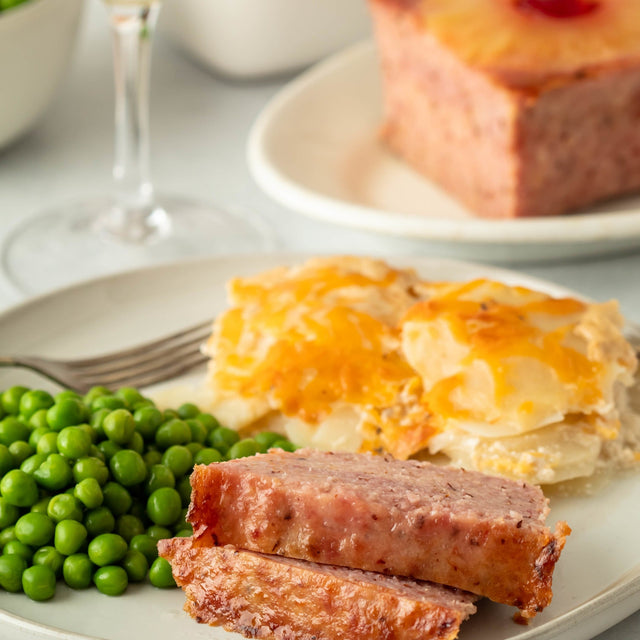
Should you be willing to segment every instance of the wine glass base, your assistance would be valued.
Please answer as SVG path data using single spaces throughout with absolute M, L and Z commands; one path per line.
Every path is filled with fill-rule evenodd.
M 275 235 L 259 217 L 244 211 L 218 211 L 209 205 L 178 197 L 159 196 L 152 213 L 135 225 L 123 225 L 114 214 L 114 202 L 105 198 L 73 203 L 28 220 L 9 234 L 3 247 L 2 256 L 3 267 L 12 285 L 25 294 L 37 294 L 88 279 L 150 265 L 166 263 L 186 258 L 273 251 L 277 245 Z

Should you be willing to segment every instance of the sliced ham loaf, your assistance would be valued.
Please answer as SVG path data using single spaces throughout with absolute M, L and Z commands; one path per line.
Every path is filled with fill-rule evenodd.
M 199 622 L 222 626 L 229 631 L 235 631 L 251 638 L 277 638 L 281 640 L 332 640 L 346 638 L 350 640 L 451 640 L 457 636 L 461 622 L 475 612 L 474 595 L 432 584 L 356 570 L 242 551 L 230 546 L 220 547 L 212 546 L 210 539 L 175 538 L 158 542 L 160 555 L 170 561 L 176 581 L 184 590 L 188 599 L 184 609 Z
M 554 534 L 544 523 L 549 508 L 541 489 L 519 482 L 416 461 L 401 461 L 385 456 L 300 450 L 294 453 L 279 451 L 207 466 L 196 466 L 191 478 L 192 500 L 188 515 L 196 537 L 209 536 L 218 544 L 305 560 L 427 580 L 469 591 L 519 608 L 523 616 L 531 617 L 548 605 L 552 597 L 552 573 L 570 529 L 565 523 L 559 523 Z

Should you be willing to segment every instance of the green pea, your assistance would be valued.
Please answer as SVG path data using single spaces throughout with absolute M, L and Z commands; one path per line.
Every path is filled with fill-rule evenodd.
M 26 560 L 18 555 L 13 554 L 11 555 L 4 555 L 0 556 L 0 587 L 9 592 L 16 593 L 22 591 L 22 575 L 27 568 L 27 564 Z
M 83 423 L 76 426 L 76 428 L 86 433 L 89 438 L 91 443 L 89 449 L 90 450 L 94 445 L 98 438 L 98 435 L 93 427 L 88 423 Z
M 47 458 L 33 473 L 33 477 L 40 486 L 50 491 L 60 491 L 65 489 L 70 486 L 73 481 L 73 473 L 66 458 L 57 453 L 52 453 Z
M 210 432 L 207 438 L 207 444 L 211 447 L 217 449 L 224 455 L 225 455 L 229 448 L 239 441 L 240 437 L 237 431 L 222 426 L 216 428 Z
M 157 557 L 153 562 L 149 570 L 149 579 L 152 585 L 159 588 L 171 588 L 177 586 L 173 576 L 170 563 L 165 559 L 161 557 Z
M 47 566 L 52 569 L 57 578 L 61 574 L 64 560 L 64 556 L 57 551 L 54 546 L 43 546 L 34 553 L 32 561 L 34 565 L 39 564 Z
M 115 393 L 116 396 L 120 398 L 125 402 L 128 407 L 132 407 L 138 403 L 145 400 L 140 392 L 136 389 L 132 387 L 123 387 L 118 389 Z
M 33 505 L 30 508 L 30 512 L 42 514 L 47 516 L 48 506 L 51 499 L 51 496 L 44 496 Z
M 75 496 L 65 493 L 54 495 L 50 500 L 47 509 L 47 516 L 57 523 L 66 520 L 73 520 L 81 522 L 83 517 L 80 503 Z
M 8 526 L 0 531 L 0 548 L 4 549 L 7 543 L 13 540 L 18 540 L 15 536 L 15 526 Z
M 168 467 L 173 473 L 176 478 L 184 476 L 187 472 L 191 470 L 193 466 L 193 456 L 186 446 L 177 445 L 173 445 L 166 450 L 162 457 L 162 464 Z
M 75 485 L 74 491 L 74 495 L 86 508 L 91 509 L 99 507 L 103 501 L 103 494 L 99 482 L 94 478 L 86 478 Z
M 260 452 L 261 447 L 253 438 L 247 438 L 237 442 L 228 449 L 227 454 L 227 459 L 235 459 L 252 456 Z
M 49 408 L 54 404 L 54 400 L 49 392 L 42 390 L 30 390 L 22 394 L 19 405 L 19 413 L 27 422 L 38 410 L 45 410 Z
M 169 487 L 174 488 L 176 483 L 174 475 L 170 468 L 162 464 L 157 464 L 149 467 L 149 474 L 145 483 L 145 493 L 148 495 L 157 489 L 163 487 Z
M 125 514 L 116 519 L 116 525 L 115 532 L 123 538 L 128 543 L 137 535 L 144 533 L 145 529 L 145 526 L 141 519 L 131 514 Z
M 33 430 L 37 429 L 41 429 L 50 430 L 47 420 L 47 409 L 40 409 L 35 412 L 31 416 L 28 421 L 29 427 Z
M 193 532 L 192 533 L 192 529 L 188 529 L 184 528 L 186 529 L 181 529 L 177 531 L 174 535 L 174 537 L 191 537 Z
M 98 536 L 91 540 L 88 547 L 88 553 L 89 557 L 94 564 L 100 567 L 120 562 L 124 557 L 127 551 L 128 547 L 127 543 L 123 537 L 117 534 L 111 533 L 106 533 Z
M 156 432 L 155 439 L 156 445 L 161 449 L 166 449 L 173 445 L 187 444 L 191 439 L 191 431 L 187 423 L 179 419 L 172 419 L 161 425 Z
M 207 433 L 221 426 L 217 419 L 212 415 L 208 413 L 199 413 L 195 419 L 199 421 L 206 429 Z
M 194 458 L 194 464 L 202 464 L 206 465 L 223 461 L 224 459 L 220 452 L 216 449 L 210 447 L 206 447 L 197 452 Z
M 104 455 L 100 449 L 94 444 L 93 444 L 90 449 L 88 458 L 89 457 L 94 458 L 96 458 L 104 463 L 106 459 Z
M 95 479 L 101 487 L 108 481 L 109 475 L 109 470 L 103 461 L 94 457 L 82 457 L 77 460 L 74 465 L 72 470 L 74 481 L 78 483 L 86 479 L 91 478 Z
M 182 505 L 180 494 L 176 490 L 169 487 L 163 487 L 153 492 L 149 497 L 147 501 L 147 514 L 154 524 L 165 526 L 171 525 L 179 518 Z
M 163 422 L 169 421 L 175 419 L 179 419 L 179 415 L 177 411 L 177 410 L 168 408 L 163 411 Z
M 160 464 L 162 459 L 162 452 L 155 450 L 148 450 L 143 456 L 144 461 L 148 468 L 150 468 L 155 465 Z
M 35 565 L 26 569 L 22 575 L 22 585 L 24 593 L 31 599 L 35 601 L 45 601 L 51 599 L 55 595 L 56 583 L 56 577 L 54 572 L 49 566 L 43 565 Z
M 77 425 L 85 421 L 87 415 L 85 406 L 81 401 L 74 398 L 63 398 L 47 410 L 47 421 L 50 427 L 54 431 L 60 431 L 65 427 Z
M 4 546 L 3 551 L 3 555 L 17 555 L 24 559 L 27 563 L 31 563 L 34 551 L 32 547 L 15 539 L 7 542 Z
M 201 413 L 199 408 L 193 403 L 186 402 L 179 406 L 177 410 L 178 415 L 181 419 L 186 420 L 194 418 Z
M 25 441 L 17 440 L 12 443 L 9 447 L 9 451 L 13 457 L 15 466 L 20 466 L 23 461 L 35 453 L 34 449 L 29 443 Z
M 74 460 L 83 457 L 87 456 L 92 443 L 91 438 L 83 429 L 77 426 L 63 428 L 58 434 L 57 439 L 57 444 L 58 452 L 63 455 Z
M 77 401 L 83 401 L 82 396 L 78 393 L 69 389 L 61 391 L 54 396 L 54 403 L 57 402 L 68 399 L 73 399 Z
M 26 424 L 14 416 L 10 415 L 1 420 L 0 421 L 0 443 L 8 447 L 14 442 L 20 440 L 27 440 L 31 431 Z
M 204 445 L 206 438 L 208 433 L 206 428 L 198 419 L 193 418 L 191 419 L 187 419 L 186 422 L 190 429 L 191 433 L 191 443 L 199 443 L 200 445 Z
M 108 409 L 112 411 L 120 409 L 126 409 L 126 403 L 122 399 L 115 396 L 108 396 L 106 395 L 96 398 L 90 405 L 92 413 L 104 408 Z
M 137 494 L 138 499 L 134 501 L 128 513 L 128 514 L 140 519 L 146 521 L 146 507 L 142 499 L 142 492 L 138 491 Z
M 99 591 L 105 595 L 114 596 L 118 596 L 125 592 L 128 585 L 128 578 L 126 570 L 119 566 L 103 566 L 96 571 L 93 577 L 93 581 Z
M 134 432 L 132 436 L 130 441 L 127 443 L 126 447 L 132 450 L 141 455 L 143 454 L 145 447 L 144 440 L 140 433 Z
M 0 444 L 0 476 L 3 476 L 9 471 L 15 467 L 14 459 L 7 446 L 3 444 Z
M 29 507 L 35 503 L 39 497 L 38 487 L 33 477 L 18 469 L 12 469 L 5 474 L 0 482 L 0 492 L 8 503 L 18 507 Z
M 129 442 L 135 430 L 135 422 L 131 413 L 125 409 L 116 409 L 104 418 L 102 425 L 104 433 L 110 441 L 122 446 Z
M 191 492 L 191 486 L 189 476 L 184 476 L 178 483 L 176 488 L 180 496 L 182 506 L 184 507 L 188 506 L 190 502 Z
M 20 511 L 18 507 L 8 502 L 4 497 L 0 497 L 0 530 L 12 525 L 17 521 L 20 516 Z
M 94 386 L 84 395 L 83 400 L 86 405 L 91 406 L 96 399 L 103 396 L 111 396 L 112 392 L 106 387 L 102 386 Z
M 116 517 L 128 512 L 132 505 L 132 498 L 128 490 L 123 486 L 115 482 L 108 482 L 103 488 L 104 504 L 113 514 Z
M 101 453 L 106 461 L 110 461 L 113 456 L 119 451 L 123 448 L 113 442 L 109 440 L 104 440 L 97 445 L 98 449 Z
M 15 533 L 18 540 L 23 543 L 35 547 L 41 547 L 47 545 L 53 537 L 55 526 L 53 520 L 44 514 L 31 512 L 21 516 L 15 524 Z
M 157 408 L 150 406 L 146 406 L 136 410 L 133 415 L 136 431 L 141 434 L 145 441 L 154 441 L 156 431 L 163 421 L 163 415 Z
M 152 563 L 154 559 L 158 557 L 157 545 L 157 541 L 147 534 L 143 533 L 134 536 L 129 543 L 129 549 L 134 550 L 143 554 L 147 561 L 148 565 Z
M 47 454 L 40 454 L 36 453 L 36 454 L 30 456 L 23 461 L 20 466 L 20 470 L 21 470 L 30 475 L 32 475 L 37 468 L 47 459 Z
M 102 439 L 107 436 L 105 436 L 103 427 L 104 419 L 112 412 L 108 409 L 104 408 L 96 411 L 92 413 L 90 420 L 90 425 L 94 431 L 96 435 L 96 439 Z
M 57 551 L 64 555 L 71 555 L 77 553 L 83 545 L 87 537 L 87 531 L 83 524 L 75 520 L 63 520 L 58 522 L 55 528 L 54 539 L 54 545 Z
M 198 442 L 191 442 L 186 445 L 184 445 L 188 450 L 191 454 L 193 459 L 195 459 L 195 455 L 201 450 L 205 448 L 204 445 Z M 190 473 L 191 469 L 190 467 L 189 471 Z
M 266 452 L 273 444 L 273 443 L 283 439 L 282 435 L 274 432 L 266 431 L 258 433 L 254 436 L 255 441 L 260 445 L 262 452 Z
M 18 467 L 24 460 L 35 453 L 35 449 L 25 440 L 14 440 L 8 447 L 8 451 L 12 457 L 14 467 Z
M 57 432 L 49 431 L 43 434 L 38 438 L 36 448 L 37 453 L 39 453 L 47 455 L 58 452 L 57 445 Z
M 95 509 L 89 510 L 85 515 L 83 522 L 88 532 L 89 536 L 94 537 L 104 533 L 110 533 L 114 531 L 115 527 L 115 519 L 109 508 L 102 506 Z
M 143 400 L 139 402 L 132 406 L 130 410 L 133 412 L 135 412 L 142 408 L 149 407 L 156 408 L 155 404 L 153 400 L 149 398 L 144 398 Z
M 70 588 L 77 589 L 87 589 L 91 584 L 94 571 L 94 566 L 87 554 L 81 553 L 71 555 L 64 559 L 62 571 L 64 581 Z
M 115 454 L 110 461 L 110 468 L 113 478 L 123 486 L 128 487 L 143 483 L 147 476 L 147 468 L 141 455 L 134 451 L 127 449 L 123 449 Z
M 147 528 L 147 535 L 154 540 L 166 539 L 172 537 L 172 531 L 166 527 L 158 525 L 152 525 Z
M 19 413 L 20 401 L 24 394 L 30 390 L 27 387 L 16 385 L 5 390 L 0 397 L 0 403 L 6 414 L 16 415 Z
M 147 574 L 149 568 L 149 564 L 145 556 L 140 552 L 133 549 L 129 549 L 121 563 L 127 574 L 129 582 L 139 582 L 143 581 Z
M 292 452 L 296 450 L 296 447 L 290 441 L 282 439 L 275 442 L 270 446 L 273 448 L 277 448 L 281 449 L 285 451 Z
M 35 427 L 31 432 L 29 436 L 28 443 L 35 449 L 37 449 L 37 445 L 39 441 L 42 436 L 48 433 L 52 433 L 48 427 Z M 56 439 L 57 442 L 57 436 Z

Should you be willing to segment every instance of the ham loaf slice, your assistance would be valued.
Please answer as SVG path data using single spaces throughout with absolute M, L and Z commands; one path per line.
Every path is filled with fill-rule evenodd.
M 160 555 L 170 561 L 176 581 L 184 590 L 188 599 L 184 609 L 199 622 L 222 626 L 251 638 L 278 638 L 282 640 L 331 640 L 346 638 L 350 640 L 451 640 L 457 637 L 461 622 L 475 611 L 473 595 L 437 585 L 350 569 L 242 551 L 230 546 L 212 547 L 210 539 L 195 541 L 191 538 L 176 538 L 158 542 Z
M 302 450 L 292 453 L 277 450 L 262 455 L 203 466 L 196 466 L 192 475 L 192 499 L 188 515 L 196 537 L 210 536 L 217 545 L 231 544 L 239 548 L 300 559 L 426 580 L 455 587 L 519 608 L 525 617 L 531 617 L 548 605 L 552 597 L 552 573 L 570 529 L 565 523 L 559 523 L 554 534 L 544 523 L 549 508 L 541 489 L 521 482 L 415 461 L 402 461 L 383 456 Z

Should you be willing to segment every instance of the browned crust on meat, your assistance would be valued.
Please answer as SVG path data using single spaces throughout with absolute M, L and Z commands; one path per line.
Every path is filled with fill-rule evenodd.
M 457 637 L 461 622 L 474 612 L 473 596 L 447 589 L 438 585 L 424 585 L 424 595 L 416 582 L 394 578 L 368 579 L 362 571 L 332 568 L 237 550 L 232 547 L 216 547 L 204 542 L 195 542 L 190 537 L 159 541 L 159 554 L 170 561 L 176 582 L 184 589 L 188 600 L 184 608 L 195 620 L 241 633 L 250 638 L 278 638 L 282 640 L 333 640 L 340 637 L 355 640 L 451 640 Z
M 239 548 L 396 575 L 402 575 L 457 587 L 521 609 L 525 618 L 535 615 L 550 603 L 552 596 L 552 573 L 570 529 L 562 522 L 554 534 L 544 523 L 548 505 L 540 489 L 509 480 L 421 463 L 371 455 L 301 451 L 294 453 L 277 452 L 236 461 L 196 467 L 191 477 L 192 501 L 188 516 L 196 536 L 211 536 L 218 545 L 231 544 Z
M 381 136 L 390 149 L 477 214 L 490 219 L 558 215 L 600 201 L 640 189 L 640 67 L 635 64 L 586 73 L 580 70 L 570 77 L 525 87 L 512 86 L 488 73 L 471 68 L 422 29 L 409 0 L 370 0 L 381 63 L 385 113 Z

